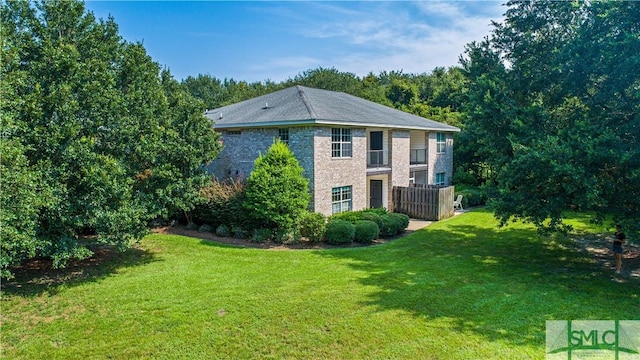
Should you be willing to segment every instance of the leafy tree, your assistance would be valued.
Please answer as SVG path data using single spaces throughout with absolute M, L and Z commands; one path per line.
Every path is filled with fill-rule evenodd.
M 12 30 L 2 26 L 0 30 L 0 37 L 3 41 L 3 49 L 0 60 L 0 65 L 2 77 L 0 83 L 0 128 L 2 132 L 0 136 L 0 240 L 0 277 L 11 278 L 10 267 L 18 264 L 21 259 L 34 256 L 43 245 L 36 236 L 38 213 L 39 209 L 51 198 L 42 179 L 42 172 L 34 165 L 30 164 L 25 154 L 27 149 L 21 140 L 14 134 L 24 125 L 15 116 L 15 109 L 23 105 L 22 100 L 16 92 L 16 87 L 11 85 L 20 83 L 25 81 L 27 74 L 21 71 L 8 72 L 8 69 L 15 68 L 19 62 L 15 36 L 8 36 L 7 31 Z
M 54 266 L 64 266 L 70 258 L 81 259 L 92 254 L 78 242 L 84 235 L 95 234 L 98 242 L 115 245 L 123 249 L 146 233 L 148 221 L 159 216 L 166 216 L 177 209 L 188 210 L 198 201 L 198 190 L 207 178 L 200 166 L 216 156 L 219 144 L 200 103 L 182 90 L 168 72 L 161 72 L 140 44 L 128 43 L 122 40 L 112 19 L 98 21 L 91 13 L 85 13 L 84 4 L 76 1 L 44 1 L 33 4 L 25 1 L 3 3 L 2 20 L 3 41 L 2 54 L 2 101 L 3 167 L 2 197 L 15 195 L 15 204 L 30 201 L 30 208 L 2 207 L 2 220 L 16 225 L 18 230 L 3 234 L 2 275 L 8 275 L 8 267 L 24 259 L 39 256 L 53 257 Z M 24 185 L 20 193 L 12 191 Z
M 254 169 L 247 180 L 244 206 L 247 210 L 250 217 L 254 220 L 256 227 L 261 227 L 278 231 L 292 231 L 297 227 L 308 206 L 310 198 L 308 187 L 308 182 L 302 175 L 303 169 L 287 145 L 277 140 L 267 152 L 256 159 Z
M 504 223 L 514 218 L 533 222 L 542 230 L 562 229 L 562 212 L 568 208 L 596 212 L 601 216 L 611 214 L 630 231 L 640 231 L 640 166 L 638 141 L 640 125 L 640 91 L 640 76 L 635 69 L 640 65 L 640 4 L 632 2 L 547 2 L 511 1 L 504 22 L 495 26 L 493 35 L 481 43 L 469 44 L 462 64 L 469 81 L 467 110 L 470 119 L 464 124 L 469 143 L 476 144 L 470 151 L 491 165 L 492 203 L 498 217 Z
M 393 103 L 386 97 L 386 91 L 380 79 L 371 72 L 362 79 L 362 90 L 361 97 L 374 102 L 384 105 L 392 107 Z
M 218 79 L 207 74 L 207 75 L 200 74 L 195 77 L 189 76 L 181 82 L 181 85 L 194 97 L 203 101 L 207 109 L 214 109 L 223 106 L 227 100 L 224 97 L 224 88 L 221 80 Z
M 329 69 L 320 67 L 319 68 L 308 70 L 285 82 L 286 86 L 299 85 L 327 90 L 344 92 L 356 96 L 360 96 L 362 89 L 362 85 L 360 80 L 355 74 L 347 72 L 341 72 L 334 68 Z
M 226 105 L 234 103 L 279 90 L 283 88 L 282 84 L 277 84 L 271 81 L 248 83 L 244 81 L 237 81 L 233 79 L 228 79 L 220 80 L 209 75 L 200 74 L 196 77 L 188 76 L 181 84 L 188 93 L 204 102 L 206 109 L 214 109 Z
M 417 86 L 413 84 L 405 79 L 397 78 L 393 78 L 387 90 L 387 98 L 393 103 L 395 107 L 399 107 L 406 106 L 417 100 L 418 92 Z

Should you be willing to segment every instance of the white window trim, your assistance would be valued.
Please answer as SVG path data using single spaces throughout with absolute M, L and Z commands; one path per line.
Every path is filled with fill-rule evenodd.
M 334 187 L 331 192 L 331 202 L 332 214 L 334 214 L 352 210 L 353 198 L 353 190 L 351 184 L 350 186 Z M 338 212 L 334 211 L 334 206 L 338 204 L 340 208 Z M 333 200 L 334 195 L 337 195 L 341 198 L 338 200 Z
M 353 153 L 353 140 L 352 136 L 351 129 L 347 128 L 331 128 L 331 158 L 351 158 Z M 335 129 L 339 131 L 338 135 L 339 139 L 338 141 L 334 141 L 334 133 Z M 339 153 L 338 155 L 334 155 L 334 147 L 335 143 L 339 145 L 339 149 L 337 150 Z M 349 154 L 345 156 L 345 146 L 343 146 L 347 144 L 349 145 Z M 348 142 L 343 139 L 347 134 L 344 133 L 348 131 Z
M 446 134 L 444 133 L 438 132 L 440 133 L 436 133 L 436 153 L 439 154 L 444 154 L 446 151 L 446 140 L 447 142 Z M 440 137 L 444 137 L 442 141 L 441 142 Z

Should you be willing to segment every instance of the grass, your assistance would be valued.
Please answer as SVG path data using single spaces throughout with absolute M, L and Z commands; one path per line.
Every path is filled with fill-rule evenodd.
M 279 359 L 293 358 L 338 359 L 515 359 L 543 359 L 545 349 L 545 319 L 635 319 L 640 313 L 639 280 L 631 278 L 624 282 L 612 281 L 610 269 L 603 269 L 588 256 L 572 249 L 567 238 L 539 239 L 532 227 L 518 223 L 499 230 L 490 213 L 480 210 L 436 223 L 407 237 L 380 246 L 330 250 L 275 251 L 229 247 L 182 236 L 150 235 L 135 250 L 60 272 L 21 272 L 13 283 L 3 284 L 2 307 L 1 357 L 8 359 L 160 358 Z M 590 231 L 583 215 L 571 219 L 580 231 Z

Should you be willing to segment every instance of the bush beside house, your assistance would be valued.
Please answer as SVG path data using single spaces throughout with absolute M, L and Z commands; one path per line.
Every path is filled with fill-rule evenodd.
M 251 221 L 252 227 L 258 228 L 275 229 L 276 241 L 295 241 L 296 234 L 309 203 L 310 197 L 308 190 L 308 181 L 303 175 L 303 169 L 287 145 L 277 140 L 265 153 L 256 159 L 254 168 L 247 181 L 243 205 L 246 215 Z

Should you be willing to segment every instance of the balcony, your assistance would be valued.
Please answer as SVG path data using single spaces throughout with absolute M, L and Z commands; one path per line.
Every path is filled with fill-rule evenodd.
M 427 164 L 427 149 L 414 149 L 410 150 L 410 165 L 420 165 Z
M 389 159 L 387 150 L 369 150 L 367 157 L 367 167 L 385 167 L 389 166 Z

